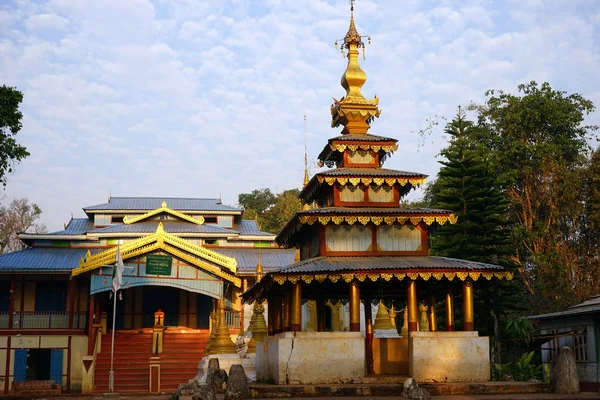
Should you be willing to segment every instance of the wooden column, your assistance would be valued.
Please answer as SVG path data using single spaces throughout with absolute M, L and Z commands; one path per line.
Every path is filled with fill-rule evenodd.
M 437 331 L 436 312 L 436 299 L 435 295 L 431 294 L 430 294 L 428 298 L 428 312 L 429 330 L 432 331 Z
M 302 305 L 302 289 L 301 282 L 299 281 L 294 284 L 292 289 L 291 310 L 291 331 L 296 332 L 301 331 L 302 317 L 302 311 L 301 313 Z
M 8 328 L 9 329 L 14 329 L 14 317 L 15 309 L 14 311 L 15 289 L 15 281 L 14 276 L 12 279 L 11 277 L 10 288 L 9 307 Z M 8 380 L 6 380 L 6 386 L 8 386 Z
M 454 310 L 453 293 L 451 287 L 447 290 L 445 302 L 446 320 L 446 330 L 449 331 L 454 331 Z
M 283 309 L 282 313 L 283 319 L 283 326 L 282 328 L 284 332 L 288 332 L 291 331 L 291 294 L 289 293 L 285 293 L 283 299 L 283 306 L 282 304 Z
M 360 292 L 359 283 L 357 280 L 353 280 L 350 284 L 349 291 L 349 302 L 350 324 L 350 331 L 355 332 L 360 331 Z
M 473 289 L 473 284 L 470 280 L 466 279 L 463 284 L 463 309 L 464 331 L 474 331 L 474 312 Z
M 410 335 L 410 333 L 418 330 L 419 315 L 417 298 L 416 281 L 410 280 L 408 283 L 407 293 L 408 321 L 408 331 Z
M 366 341 L 365 345 L 366 359 L 366 371 L 368 375 L 373 375 L 374 373 L 373 341 L 373 324 L 372 317 L 371 298 L 367 297 L 365 300 L 365 307 L 364 307 L 366 326 Z

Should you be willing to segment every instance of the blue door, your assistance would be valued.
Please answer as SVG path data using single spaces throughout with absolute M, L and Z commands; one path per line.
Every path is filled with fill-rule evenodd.
M 14 372 L 14 381 L 21 382 L 26 380 L 27 369 L 27 365 L 28 349 L 15 349 Z
M 62 377 L 63 355 L 63 349 L 51 349 L 50 379 L 56 381 L 57 385 L 62 385 Z

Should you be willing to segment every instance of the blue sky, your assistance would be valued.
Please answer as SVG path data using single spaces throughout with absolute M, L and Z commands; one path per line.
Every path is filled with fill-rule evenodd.
M 4 201 L 25 196 L 43 208 L 42 220 L 50 231 L 60 229 L 72 214 L 82 217 L 81 207 L 105 202 L 109 196 L 222 197 L 224 202 L 235 206 L 238 194 L 265 187 L 278 191 L 300 186 L 303 178 L 303 115 L 307 115 L 308 147 L 311 174 L 318 170 L 314 161 L 328 139 L 340 132 L 330 128 L 329 104 L 345 94 L 339 83 L 346 62 L 333 43 L 348 31 L 349 9 L 348 0 L 202 0 L 56 0 L 50 1 L 0 0 L 0 84 L 15 86 L 24 93 L 24 127 L 18 137 L 31 153 L 8 178 Z M 433 115 L 452 117 L 458 105 L 484 101 L 487 88 L 515 92 L 519 83 L 548 81 L 555 89 L 580 93 L 600 106 L 600 2 L 595 0 L 463 1 L 357 0 L 355 16 L 359 33 L 373 38 L 362 65 L 369 78 L 362 90 L 366 97 L 379 96 L 382 113 L 369 132 L 399 139 L 399 151 L 387 162 L 385 167 L 427 173 L 433 180 L 439 168 L 436 156 L 446 142 L 439 128 L 424 140 L 417 133 Z M 600 124 L 597 112 L 588 122 Z

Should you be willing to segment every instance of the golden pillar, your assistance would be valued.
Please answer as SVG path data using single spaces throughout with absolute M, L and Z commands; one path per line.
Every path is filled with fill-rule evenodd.
M 272 337 L 275 333 L 274 328 L 274 324 L 275 318 L 273 314 L 274 312 L 272 304 L 274 301 L 272 298 L 267 304 L 268 308 L 267 313 L 267 334 Z
M 276 297 L 274 300 L 272 305 L 273 309 L 273 328 L 274 334 L 277 334 L 282 332 L 282 300 L 280 297 Z
M 283 324 L 282 328 L 284 332 L 289 332 L 291 329 L 291 296 L 289 293 L 285 293 L 283 299 L 283 306 L 282 314 Z
M 446 320 L 446 330 L 449 331 L 454 331 L 454 310 L 453 293 L 451 287 L 447 290 L 445 302 Z
M 469 280 L 465 280 L 463 284 L 463 307 L 464 331 L 474 331 L 474 311 L 473 288 L 473 283 Z
M 429 330 L 432 331 L 437 331 L 436 314 L 436 300 L 435 295 L 430 295 L 428 299 L 429 300 L 428 305 L 428 310 Z
M 301 313 L 302 305 L 302 289 L 301 282 L 299 281 L 294 284 L 292 289 L 291 308 L 291 331 L 297 332 L 301 331 L 302 317 L 302 311 Z
M 418 307 L 416 286 L 416 282 L 411 279 L 408 283 L 407 295 L 408 305 L 407 304 L 408 312 L 408 333 L 413 332 L 418 330 L 419 316 Z
M 355 332 L 360 331 L 360 292 L 359 283 L 357 280 L 353 280 L 350 284 L 349 293 L 349 303 L 350 325 L 350 331 Z

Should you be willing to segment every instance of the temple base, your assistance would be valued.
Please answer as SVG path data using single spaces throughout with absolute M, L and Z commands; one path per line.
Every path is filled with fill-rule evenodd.
M 256 363 L 256 374 L 258 380 L 268 380 L 278 384 L 323 384 L 346 383 L 361 383 L 364 377 L 364 366 L 365 340 L 361 332 L 286 332 L 271 337 L 267 337 L 265 342 L 257 344 Z
M 470 332 L 411 332 L 409 339 L 409 375 L 419 382 L 453 382 L 476 381 L 488 381 L 490 378 L 489 337 L 479 337 L 476 331 Z

